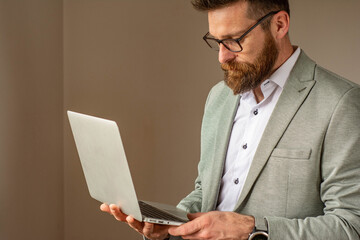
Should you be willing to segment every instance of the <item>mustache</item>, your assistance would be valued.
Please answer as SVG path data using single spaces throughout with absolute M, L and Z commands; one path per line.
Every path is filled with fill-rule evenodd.
M 255 64 L 251 64 L 247 62 L 239 63 L 241 62 L 230 61 L 232 62 L 224 63 L 220 64 L 222 70 L 226 73 L 230 72 L 228 71 L 235 72 L 239 72 L 254 71 L 256 70 L 256 66 Z
M 229 71 L 237 70 L 239 69 L 238 64 L 233 61 L 232 62 L 224 63 L 221 64 L 221 68 L 223 71 L 227 71 L 231 70 Z
M 253 68 L 254 66 L 254 64 L 251 64 L 246 62 L 242 63 L 233 61 L 229 62 L 220 64 L 221 69 L 226 72 L 229 71 L 237 71 L 245 69 Z

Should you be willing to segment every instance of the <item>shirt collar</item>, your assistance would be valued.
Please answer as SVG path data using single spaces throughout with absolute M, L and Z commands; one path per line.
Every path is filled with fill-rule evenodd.
M 273 73 L 270 77 L 261 84 L 261 89 L 264 95 L 264 99 L 266 99 L 274 90 L 278 85 L 282 90 L 289 76 L 291 71 L 295 64 L 300 54 L 301 50 L 299 47 L 295 47 L 297 48 L 293 54 Z M 251 98 L 253 98 L 253 91 L 249 91 L 242 94 L 240 94 L 242 98 L 242 100 L 250 101 Z
M 270 76 L 269 80 L 275 83 L 280 87 L 283 88 L 289 76 L 291 71 L 295 64 L 299 56 L 301 51 L 299 47 L 297 47 L 297 48 L 293 54 Z M 268 81 L 264 81 L 265 84 Z

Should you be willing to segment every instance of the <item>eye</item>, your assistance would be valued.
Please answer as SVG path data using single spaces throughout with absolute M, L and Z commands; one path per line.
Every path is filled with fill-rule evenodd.
M 242 50 L 242 48 L 240 44 L 235 40 L 237 39 L 225 39 L 227 40 L 223 40 L 223 44 L 227 46 L 228 49 L 234 52 L 238 52 Z

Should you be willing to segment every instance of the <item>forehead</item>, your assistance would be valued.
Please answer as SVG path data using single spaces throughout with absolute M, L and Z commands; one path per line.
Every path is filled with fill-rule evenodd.
M 217 38 L 222 38 L 238 34 L 240 32 L 245 32 L 249 26 L 254 21 L 247 17 L 247 2 L 240 1 L 225 7 L 218 9 L 212 10 L 208 12 L 208 16 L 209 30 L 210 34 Z

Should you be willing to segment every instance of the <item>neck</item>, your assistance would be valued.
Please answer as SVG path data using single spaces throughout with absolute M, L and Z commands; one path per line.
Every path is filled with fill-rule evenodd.
M 258 87 L 253 90 L 253 91 L 255 98 L 256 102 L 259 103 L 264 99 L 264 96 L 261 89 L 261 83 Z
M 281 51 L 279 51 L 279 55 L 277 60 L 274 65 L 274 67 L 269 77 L 285 62 L 288 60 L 295 51 L 296 49 L 296 47 L 291 45 L 290 42 L 284 46 L 283 47 Z M 259 86 L 254 89 L 253 90 L 254 95 L 257 102 L 258 103 L 260 103 L 264 98 L 263 92 L 262 92 L 261 88 L 261 84 Z M 263 79 L 261 83 L 263 83 L 267 78 L 265 79 Z
M 289 41 L 289 44 L 282 50 L 284 51 L 279 51 L 279 55 L 277 60 L 275 64 L 271 74 L 273 73 L 288 60 L 295 51 L 298 48 L 296 47 L 291 45 Z

